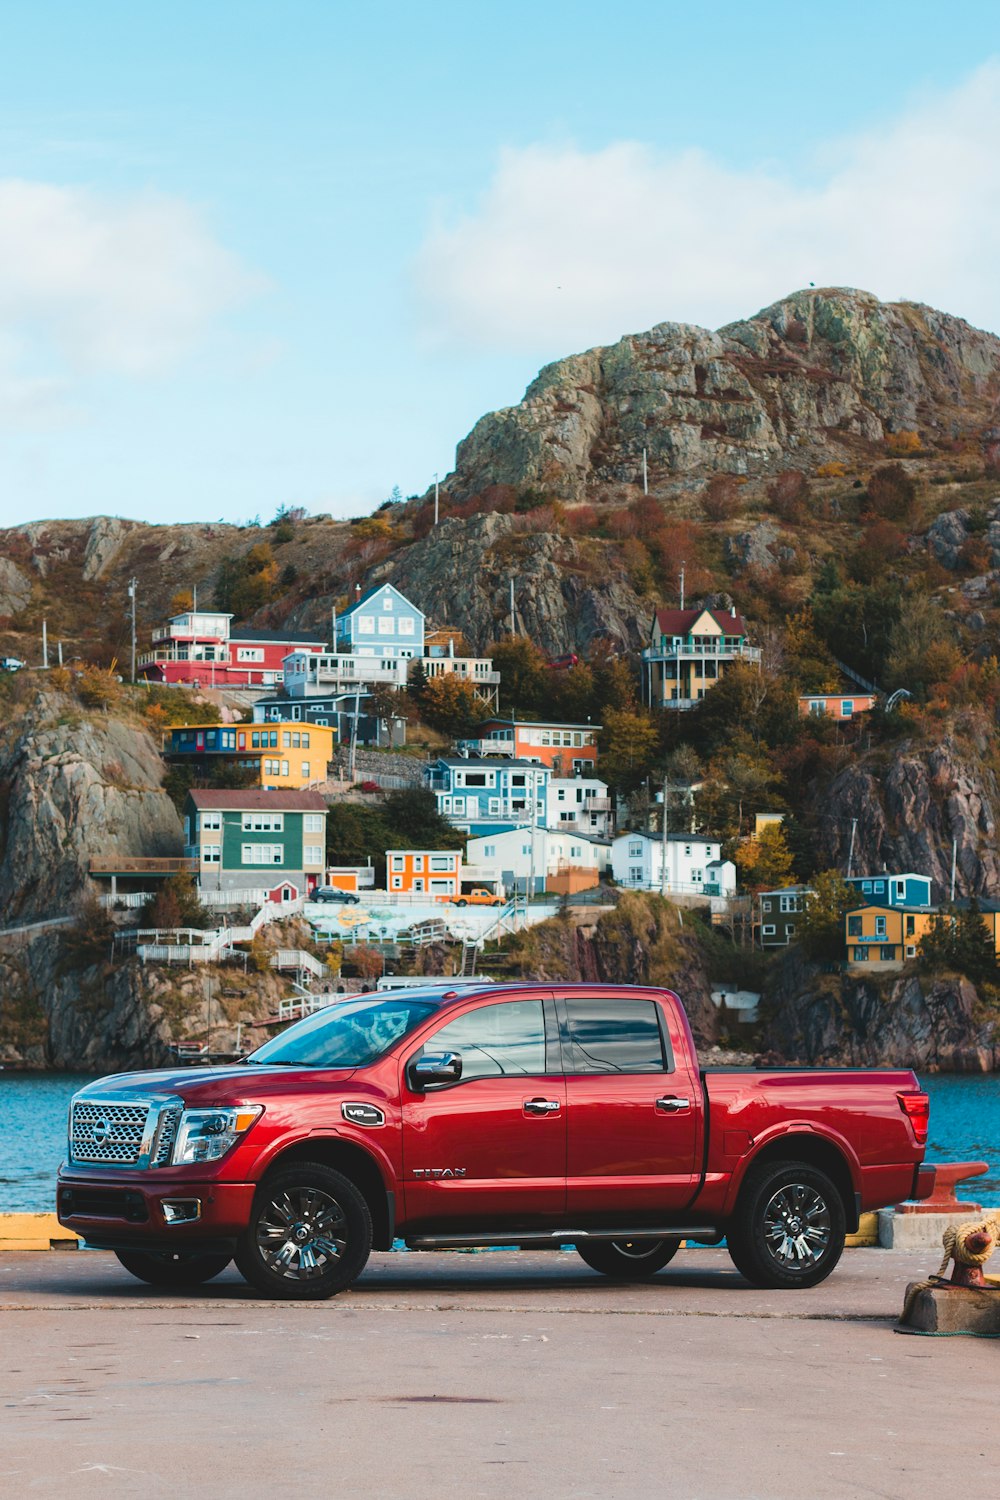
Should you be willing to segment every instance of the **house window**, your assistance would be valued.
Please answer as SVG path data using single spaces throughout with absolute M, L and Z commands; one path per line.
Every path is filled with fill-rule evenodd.
M 869 956 L 869 951 L 867 946 L 856 946 L 854 949 L 854 961 L 858 963 L 868 962 Z
M 904 880 L 894 881 L 894 898 L 898 901 L 903 901 L 905 898 L 906 889 Z
M 290 731 L 282 731 L 282 744 L 283 748 L 291 748 L 291 735 Z
M 301 746 L 304 750 L 310 748 L 310 734 L 307 732 L 303 732 L 301 738 Z M 298 716 L 296 712 L 295 717 Z
M 257 832 L 278 832 L 283 831 L 283 813 L 243 813 L 242 818 L 242 830 Z
M 222 823 L 221 812 L 207 812 L 201 814 L 199 818 L 199 826 L 202 831 L 221 830 Z
M 451 856 L 431 856 L 429 860 L 429 867 L 430 871 L 450 871 L 453 866 Z
M 886 936 L 886 918 L 882 916 L 875 917 L 875 937 L 880 938 Z
M 811 715 L 818 716 L 825 714 L 826 709 L 825 700 L 819 699 L 809 701 L 809 712 Z
M 842 703 L 842 715 L 844 718 L 851 717 L 854 711 L 854 700 L 848 699 L 844 699 Z
M 483 850 L 485 858 L 492 858 L 496 856 L 496 844 L 485 844 Z
M 684 857 L 691 857 L 692 850 L 690 845 L 684 845 Z
M 775 925 L 771 924 L 764 924 L 761 929 L 762 936 L 771 936 L 775 935 L 776 929 Z
M 284 862 L 282 845 L 277 845 L 258 843 L 256 844 L 243 844 L 242 849 L 242 864 L 247 865 L 280 865 Z
M 641 883 L 643 876 L 643 870 L 642 866 L 631 866 L 629 872 L 629 880 L 635 883 Z
M 303 822 L 303 829 L 304 833 L 310 834 L 322 833 L 324 830 L 324 816 L 320 814 L 305 814 Z
M 862 882 L 862 892 L 865 894 L 871 894 L 872 890 L 872 884 L 870 880 Z
M 201 852 L 201 857 L 202 863 L 221 863 L 221 847 L 217 845 L 203 845 Z
M 314 866 L 323 864 L 324 850 L 322 845 L 306 845 L 304 849 L 304 860 L 305 864 Z
M 691 883 L 702 883 L 702 871 L 699 869 L 692 869 L 691 874 Z
M 284 778 L 289 776 L 289 762 L 286 760 L 281 760 L 281 774 Z
M 237 660 L 241 662 L 263 662 L 264 658 L 264 653 L 263 649 L 255 648 L 237 647 Z
M 415 635 L 415 622 L 412 618 L 404 617 L 397 621 L 398 634 L 410 636 Z
M 884 962 L 891 962 L 895 960 L 896 952 L 894 945 L 884 945 L 880 947 L 880 960 Z
M 642 857 L 642 845 L 641 841 L 632 841 L 629 845 L 629 854 L 630 858 Z
M 849 937 L 857 937 L 862 935 L 862 919 L 860 915 L 848 917 L 847 931 Z
M 907 937 L 915 935 L 915 918 L 911 915 L 907 915 L 905 919 L 905 933 Z
M 780 896 L 780 911 L 783 913 L 793 912 L 797 910 L 797 898 L 794 896 Z
M 907 945 L 905 951 L 907 959 L 916 957 L 916 945 Z
M 885 882 L 881 880 L 873 882 L 873 889 L 875 894 L 885 894 Z
M 403 880 L 401 875 L 393 875 L 391 878 L 391 888 L 394 890 L 398 890 L 402 889 Z
M 424 867 L 423 855 L 418 854 L 413 856 L 413 870 L 416 871 L 422 872 Z
M 391 866 L 393 871 L 403 871 L 405 868 L 405 857 L 401 855 L 393 855 Z
M 386 636 L 394 634 L 394 620 L 390 617 L 380 617 L 378 620 L 378 633 Z
M 786 926 L 786 940 L 790 939 L 797 929 L 794 923 L 788 923 Z
M 359 616 L 357 620 L 357 632 L 360 634 L 366 634 L 370 635 L 375 633 L 375 621 L 374 616 L 368 615 L 363 616 Z
M 308 779 L 311 775 L 311 763 L 308 761 L 301 761 L 301 776 Z

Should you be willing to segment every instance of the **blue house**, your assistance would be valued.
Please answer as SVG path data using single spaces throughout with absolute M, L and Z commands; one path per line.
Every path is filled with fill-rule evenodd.
M 360 596 L 351 607 L 340 614 L 336 621 L 336 650 L 340 653 L 393 659 L 419 657 L 424 655 L 425 615 L 391 584 L 380 584 Z
M 879 875 L 847 877 L 846 882 L 872 905 L 895 908 L 926 907 L 932 905 L 932 882 L 930 877 L 908 872 L 904 873 L 891 873 L 885 872 Z
M 439 812 L 458 829 L 474 837 L 530 826 L 545 827 L 548 780 L 551 774 L 549 767 L 522 760 L 440 758 L 427 769 L 427 781 L 436 798 Z

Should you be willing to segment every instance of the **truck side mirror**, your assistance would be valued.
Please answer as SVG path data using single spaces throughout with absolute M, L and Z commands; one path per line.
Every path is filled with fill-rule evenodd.
M 406 1069 L 408 1085 L 416 1092 L 422 1092 L 428 1089 L 457 1082 L 462 1077 L 462 1060 L 461 1055 L 452 1051 L 439 1054 L 425 1054 L 411 1060 Z

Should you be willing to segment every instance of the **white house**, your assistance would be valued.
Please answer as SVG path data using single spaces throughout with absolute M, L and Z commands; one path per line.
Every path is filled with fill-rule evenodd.
M 613 805 L 610 798 L 608 784 L 595 777 L 578 776 L 551 778 L 546 789 L 546 826 L 551 830 L 585 834 L 592 837 L 608 838 L 613 830 Z
M 667 893 L 698 894 L 722 896 L 732 894 L 736 885 L 736 868 L 732 861 L 722 859 L 721 840 L 686 834 L 668 834 L 666 842 L 666 888 Z M 662 889 L 663 843 L 661 835 L 642 832 L 630 832 L 619 835 L 612 843 L 611 865 L 615 881 L 623 887 L 658 891 Z
M 578 834 L 569 834 L 536 827 L 525 826 L 498 833 L 492 833 L 468 839 L 466 859 L 470 865 L 495 867 L 508 891 L 542 893 L 550 879 L 571 869 L 593 871 L 593 885 L 598 884 L 602 866 L 602 848 L 599 842 Z

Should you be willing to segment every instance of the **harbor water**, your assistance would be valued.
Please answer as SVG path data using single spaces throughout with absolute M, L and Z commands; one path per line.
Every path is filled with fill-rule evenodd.
M 0 1212 L 53 1211 L 55 1175 L 65 1152 L 67 1112 L 71 1095 L 89 1081 L 86 1075 L 58 1073 L 42 1074 L 0 1072 Z M 1000 1075 L 937 1075 L 921 1079 L 931 1098 L 928 1160 L 977 1160 L 989 1163 L 989 1174 L 968 1185 L 964 1195 L 987 1206 L 1000 1206 Z

